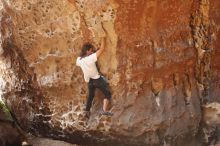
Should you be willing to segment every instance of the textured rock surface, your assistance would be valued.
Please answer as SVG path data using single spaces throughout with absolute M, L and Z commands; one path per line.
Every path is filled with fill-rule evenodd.
M 220 2 L 216 0 L 190 0 L 180 1 L 166 0 L 162 1 L 140 0 L 124 0 L 120 1 L 108 0 L 45 0 L 41 1 L 33 0 L 1 0 L 1 48 L 0 69 L 1 95 L 12 108 L 23 126 L 35 133 L 65 140 L 75 143 L 121 143 L 130 144 L 181 145 L 187 138 L 191 139 L 197 135 L 200 128 L 202 117 L 201 108 L 203 104 L 214 101 L 219 102 L 220 88 L 220 81 L 219 77 L 220 69 L 219 59 L 220 23 Z M 99 62 L 101 72 L 108 78 L 113 94 L 113 102 L 112 111 L 116 114 L 111 118 L 99 117 L 102 101 L 102 94 L 98 92 L 93 105 L 91 117 L 87 120 L 83 118 L 82 111 L 86 94 L 86 84 L 84 83 L 81 70 L 75 66 L 75 60 L 80 51 L 80 46 L 87 41 L 93 42 L 98 47 L 100 43 L 100 38 L 103 34 L 103 26 L 107 31 L 107 42 L 106 49 Z

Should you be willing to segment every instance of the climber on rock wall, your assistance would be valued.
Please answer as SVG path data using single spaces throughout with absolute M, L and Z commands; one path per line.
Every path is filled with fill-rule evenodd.
M 111 116 L 114 114 L 112 112 L 108 111 L 108 105 L 110 104 L 111 98 L 111 93 L 108 84 L 103 76 L 101 76 L 97 68 L 96 64 L 97 60 L 103 52 L 105 48 L 105 44 L 106 36 L 105 34 L 104 37 L 102 37 L 100 49 L 96 51 L 93 45 L 89 43 L 85 43 L 82 47 L 81 53 L 79 57 L 77 58 L 76 63 L 77 66 L 80 66 L 83 72 L 85 81 L 88 83 L 88 92 L 85 110 L 87 118 L 90 114 L 90 107 L 91 109 L 93 99 L 95 94 L 95 90 L 96 88 L 100 89 L 105 96 L 103 103 L 103 109 L 101 113 L 102 115 L 106 115 Z

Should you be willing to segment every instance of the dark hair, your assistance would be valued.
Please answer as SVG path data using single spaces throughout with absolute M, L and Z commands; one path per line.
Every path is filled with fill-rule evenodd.
M 86 51 L 90 50 L 92 48 L 93 50 L 94 46 L 92 44 L 87 42 L 88 43 L 85 43 L 82 47 L 80 55 L 81 59 L 82 58 L 86 56 Z

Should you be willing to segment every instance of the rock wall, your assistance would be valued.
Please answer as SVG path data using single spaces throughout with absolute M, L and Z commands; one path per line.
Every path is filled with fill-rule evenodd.
M 120 1 L 110 0 L 55 0 L 51 1 L 47 0 L 40 1 L 34 0 L 29 1 L 23 0 L 1 0 L 1 50 L 0 67 L 1 95 L 7 104 L 12 108 L 21 124 L 33 133 L 65 140 L 73 143 L 90 144 L 110 144 L 142 145 L 146 144 L 157 145 L 183 145 L 187 138 L 196 137 L 201 127 L 202 115 L 201 105 L 214 101 L 219 102 L 220 91 L 219 86 L 219 44 L 220 34 L 219 29 L 220 21 L 220 2 L 205 0 L 190 0 L 180 1 L 166 0 L 162 1 L 140 0 L 124 0 Z M 75 61 L 80 52 L 80 48 L 84 42 L 92 42 L 98 48 L 100 44 L 100 39 L 105 29 L 107 33 L 107 42 L 105 51 L 98 63 L 101 71 L 106 77 L 109 82 L 113 96 L 113 103 L 111 109 L 114 113 L 114 117 L 104 117 L 99 115 L 102 104 L 102 94 L 97 91 L 90 117 L 87 121 L 83 116 L 82 110 L 86 99 L 87 86 L 84 82 L 81 70 L 75 65 Z

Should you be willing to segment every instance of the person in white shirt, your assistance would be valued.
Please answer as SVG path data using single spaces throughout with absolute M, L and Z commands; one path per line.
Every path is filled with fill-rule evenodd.
M 101 114 L 103 115 L 107 115 L 112 116 L 113 114 L 112 112 L 108 111 L 108 106 L 110 102 L 111 98 L 111 93 L 108 84 L 104 78 L 98 71 L 96 64 L 97 60 L 99 57 L 103 52 L 105 48 L 105 37 L 103 37 L 102 40 L 101 44 L 100 49 L 95 52 L 94 51 L 94 47 L 93 45 L 89 43 L 85 43 L 82 48 L 80 56 L 78 57 L 76 61 L 76 65 L 81 67 L 82 70 L 84 75 L 84 79 L 88 84 L 88 92 L 85 110 L 88 114 L 90 111 L 90 109 L 92 105 L 93 99 L 95 95 L 95 90 L 96 88 L 100 89 L 105 96 L 103 103 L 103 110 Z

